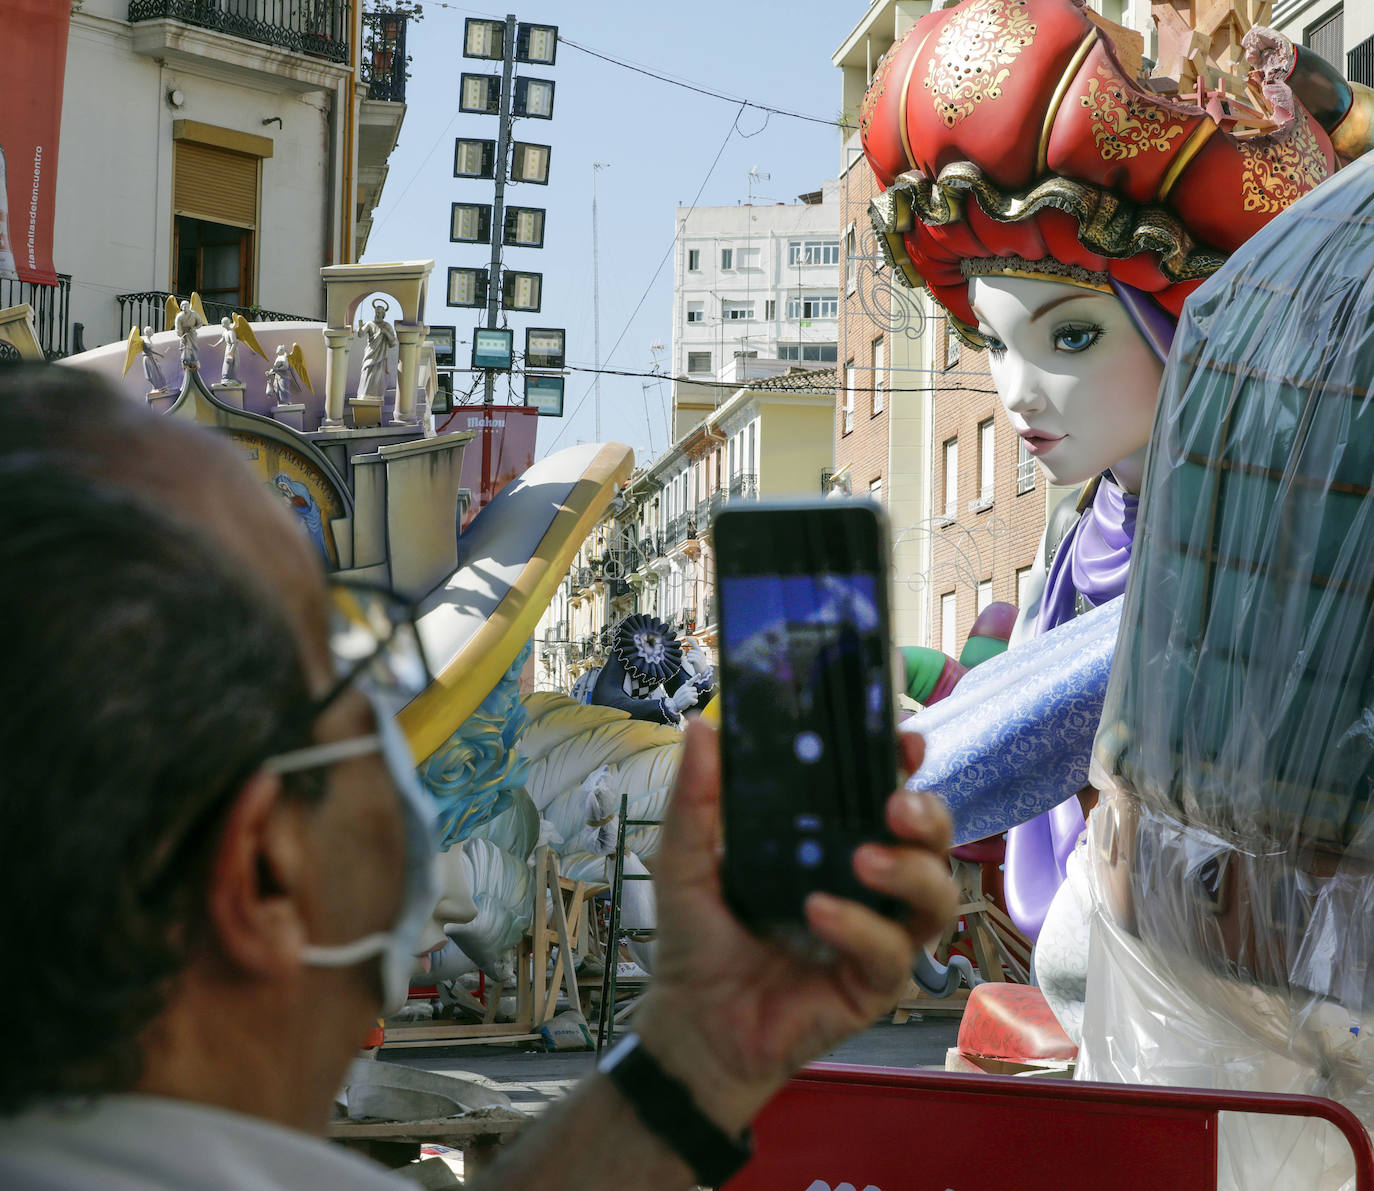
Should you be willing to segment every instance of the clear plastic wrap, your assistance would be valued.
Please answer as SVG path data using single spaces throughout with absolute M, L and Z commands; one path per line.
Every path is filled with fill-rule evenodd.
M 1088 1078 L 1320 1093 L 1337 1099 L 1374 1125 L 1374 859 L 1374 402 L 1374 162 L 1366 158 L 1327 182 L 1255 235 L 1190 301 L 1180 324 L 1157 415 L 1119 641 L 1095 749 L 1095 783 L 1107 792 L 1090 822 L 1089 873 L 1095 908 L 1081 1071 Z M 1345 1176 L 1317 1126 L 1279 1130 L 1272 1121 L 1236 1117 L 1222 1129 L 1231 1187 L 1340 1187 Z

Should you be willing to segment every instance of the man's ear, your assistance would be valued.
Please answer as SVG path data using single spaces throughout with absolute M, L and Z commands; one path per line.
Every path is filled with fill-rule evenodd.
M 239 791 L 223 829 L 211 869 L 207 900 L 209 921 L 222 957 L 248 975 L 267 977 L 284 975 L 299 967 L 301 951 L 308 941 L 303 900 L 309 896 L 311 860 L 299 808 L 284 798 L 280 776 L 259 772 L 250 777 Z

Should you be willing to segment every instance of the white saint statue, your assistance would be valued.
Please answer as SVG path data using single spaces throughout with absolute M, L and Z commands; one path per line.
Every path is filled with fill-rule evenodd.
M 392 326 L 384 317 L 389 307 L 385 301 L 378 299 L 373 301 L 374 319 L 365 323 L 359 320 L 355 327 L 355 334 L 363 338 L 365 346 L 357 396 L 380 399 L 384 396 L 388 371 L 389 350 L 398 346 L 398 339 Z

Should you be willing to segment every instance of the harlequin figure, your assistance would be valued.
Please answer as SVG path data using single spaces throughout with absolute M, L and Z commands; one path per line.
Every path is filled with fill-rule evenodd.
M 634 719 L 677 725 L 687 708 L 704 707 L 713 693 L 713 673 L 691 637 L 681 642 L 667 624 L 648 614 L 636 613 L 624 618 L 616 628 L 606 659 L 592 685 L 588 702 L 618 708 L 629 713 Z
M 1292 114 L 1261 135 L 1236 136 L 1229 107 L 1213 96 L 1207 109 L 1165 98 L 1137 82 L 1110 28 L 1073 0 L 966 0 L 921 19 L 878 65 L 859 120 L 864 147 L 883 193 L 872 205 L 875 225 L 898 279 L 929 290 L 962 338 L 989 351 L 990 367 L 1012 426 L 1053 482 L 1086 485 L 1077 500 L 1054 512 L 1012 647 L 1122 595 L 1129 569 L 1145 458 L 1163 365 L 1183 302 L 1251 235 L 1334 172 L 1338 160 L 1364 151 L 1371 104 L 1310 53 L 1273 39 L 1291 55 Z M 1064 773 L 1059 807 L 1026 824 L 1008 820 L 1007 897 L 1012 914 L 1032 937 L 1040 932 L 1085 826 L 1076 792 L 1087 784 L 1088 738 Z M 1039 974 L 1071 1034 L 1077 1028 L 1086 962 L 1086 911 L 1062 905 L 1040 939 L 1042 953 L 1064 953 Z M 1302 102 L 1313 94 L 1322 100 L 1315 116 Z

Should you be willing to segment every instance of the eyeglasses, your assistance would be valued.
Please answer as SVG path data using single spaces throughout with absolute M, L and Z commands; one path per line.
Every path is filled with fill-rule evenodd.
M 394 715 L 429 686 L 432 678 L 418 630 L 416 605 L 386 587 L 336 579 L 330 585 L 330 650 L 337 679 L 328 691 L 312 703 L 309 718 L 312 723 L 347 689 L 361 687 L 381 713 Z M 271 755 L 259 764 L 264 771 L 283 774 L 328 766 L 353 757 L 375 752 L 380 748 L 380 738 L 376 733 Z
M 433 681 L 418 631 L 416 604 L 383 586 L 334 579 L 330 584 L 330 648 L 335 674 L 334 685 L 310 704 L 300 722 L 310 725 L 347 690 L 358 687 L 369 696 L 378 714 L 394 715 Z M 325 768 L 356 757 L 379 753 L 383 745 L 379 733 L 372 733 L 260 756 L 246 761 L 216 797 L 209 800 L 164 848 L 144 891 L 156 891 L 191 841 L 201 837 L 249 775 L 257 770 L 283 775 Z

